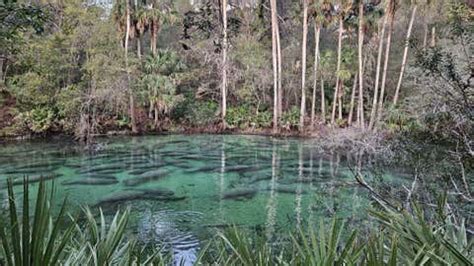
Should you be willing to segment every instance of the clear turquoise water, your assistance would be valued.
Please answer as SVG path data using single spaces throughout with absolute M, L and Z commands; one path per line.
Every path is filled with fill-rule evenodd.
M 143 242 L 168 242 L 178 253 L 192 261 L 193 256 L 209 229 L 233 224 L 255 228 L 264 231 L 269 240 L 278 232 L 290 231 L 298 226 L 337 216 L 345 218 L 354 223 L 363 223 L 367 221 L 366 208 L 371 204 L 367 192 L 355 184 L 350 167 L 354 167 L 350 160 L 351 155 L 332 152 L 318 152 L 311 140 L 293 139 L 279 139 L 268 137 L 224 135 L 168 135 L 170 136 L 122 137 L 98 139 L 93 151 L 87 151 L 73 142 L 57 140 L 11 143 L 0 147 L 0 196 L 4 208 L 6 196 L 4 180 L 8 177 L 19 178 L 26 174 L 34 179 L 40 174 L 54 177 L 55 203 L 58 207 L 62 198 L 67 196 L 70 203 L 76 207 L 85 204 L 102 207 L 106 213 L 113 214 L 119 207 L 130 206 L 132 211 L 132 228 Z M 397 175 L 387 172 L 383 177 L 387 182 L 398 183 Z M 20 194 L 21 185 L 15 188 Z

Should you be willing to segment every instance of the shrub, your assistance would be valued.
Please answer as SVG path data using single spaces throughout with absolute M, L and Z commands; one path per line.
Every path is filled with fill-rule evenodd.
M 19 114 L 15 117 L 15 121 L 21 130 L 22 128 L 38 134 L 45 133 L 51 129 L 54 125 L 56 118 L 55 112 L 51 108 L 45 107 L 38 107 L 28 111 Z
M 291 109 L 283 113 L 280 119 L 280 123 L 282 127 L 289 129 L 292 129 L 297 127 L 299 123 L 299 121 L 300 111 L 298 107 L 293 106 Z
M 218 104 L 213 101 L 198 101 L 192 97 L 186 97 L 185 100 L 180 102 L 172 112 L 171 117 L 174 120 L 181 120 L 187 123 L 192 126 L 206 126 L 212 124 L 216 121 L 217 117 L 216 115 L 218 111 Z
M 270 127 L 272 122 L 272 115 L 270 112 L 266 111 L 257 112 L 256 110 L 249 106 L 245 106 L 232 107 L 227 110 L 226 118 L 226 122 L 230 128 L 236 128 L 244 129 L 248 128 L 263 128 Z

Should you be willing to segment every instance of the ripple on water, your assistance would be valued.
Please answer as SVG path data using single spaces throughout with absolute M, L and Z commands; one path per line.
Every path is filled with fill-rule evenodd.
M 200 246 L 200 242 L 198 238 L 189 227 L 190 224 L 197 225 L 202 218 L 203 214 L 198 212 L 190 211 L 181 211 L 165 210 L 153 212 L 149 209 L 146 209 L 140 218 L 138 230 L 138 236 L 140 241 L 149 244 L 157 243 L 163 245 L 164 248 L 172 253 L 175 265 L 192 265 L 196 262 Z

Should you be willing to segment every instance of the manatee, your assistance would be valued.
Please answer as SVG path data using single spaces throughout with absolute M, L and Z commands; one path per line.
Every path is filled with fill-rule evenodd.
M 150 165 L 145 165 L 140 167 L 136 167 L 136 169 L 129 171 L 128 174 L 133 175 L 141 175 L 147 172 L 154 170 L 159 169 L 159 168 L 164 166 L 164 164 L 148 164 Z
M 249 183 L 252 184 L 257 183 L 263 181 L 271 180 L 272 179 L 272 175 L 266 175 L 258 177 L 252 179 Z
M 121 163 L 118 163 L 114 164 L 106 164 L 96 165 L 89 167 L 85 169 L 80 170 L 79 173 L 83 174 L 88 173 L 100 172 L 104 173 L 110 171 L 110 172 L 114 171 L 117 172 L 125 168 L 125 164 Z
M 260 169 L 256 167 L 252 166 L 244 165 L 235 165 L 237 166 L 233 166 L 225 167 L 225 172 L 235 172 L 242 173 L 254 171 L 259 171 Z
M 155 195 L 156 196 L 172 196 L 175 194 L 172 190 L 165 188 L 139 188 L 136 190 L 144 192 L 148 195 L 151 196 Z
M 177 196 L 157 195 L 153 195 L 145 191 L 135 190 L 130 191 L 123 191 L 106 197 L 99 201 L 97 205 L 105 204 L 109 204 L 120 203 L 125 201 L 142 200 L 148 200 L 169 201 L 177 201 L 187 199 L 183 196 L 179 197 Z
M 86 174 L 81 176 L 82 178 L 86 178 L 103 179 L 116 180 L 116 177 L 114 175 L 108 174 L 94 173 L 90 173 L 92 174 Z
M 118 180 L 114 179 L 110 179 L 92 178 L 83 178 L 78 180 L 62 183 L 65 185 L 108 185 L 117 184 L 118 182 Z
M 225 192 L 222 196 L 222 199 L 228 199 L 232 200 L 241 199 L 249 199 L 255 197 L 258 191 L 258 189 L 239 189 L 237 190 Z
M 160 170 L 157 170 L 146 172 L 136 177 L 127 179 L 123 181 L 125 185 L 130 186 L 138 186 L 138 185 L 146 183 L 160 179 L 168 175 L 170 173 L 167 171 L 162 169 L 158 169 Z

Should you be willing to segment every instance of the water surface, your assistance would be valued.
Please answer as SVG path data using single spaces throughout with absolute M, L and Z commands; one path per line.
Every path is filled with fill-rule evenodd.
M 366 208 L 371 204 L 367 192 L 356 184 L 350 169 L 355 166 L 350 160 L 351 155 L 331 151 L 317 152 L 311 140 L 293 139 L 279 139 L 268 137 L 224 135 L 170 135 L 166 136 L 132 137 L 119 137 L 99 139 L 92 150 L 87 151 L 73 142 L 61 140 L 37 141 L 7 144 L 0 147 L 0 197 L 5 208 L 6 197 L 5 182 L 7 177 L 16 178 L 15 184 L 21 184 L 22 175 L 29 175 L 34 182 L 41 174 L 53 179 L 56 192 L 55 203 L 59 207 L 60 199 L 67 196 L 72 205 L 76 207 L 85 204 L 102 207 L 106 213 L 113 214 L 119 207 L 130 206 L 132 213 L 132 227 L 141 241 L 147 243 L 163 242 L 173 249 L 177 259 L 181 258 L 191 263 L 202 242 L 213 228 L 221 228 L 233 224 L 261 230 L 270 242 L 278 232 L 289 231 L 299 226 L 315 223 L 335 216 L 344 218 L 355 223 L 367 222 Z M 383 176 L 386 182 L 395 184 L 403 180 L 388 171 Z M 16 190 L 21 193 L 21 186 L 17 185 Z

